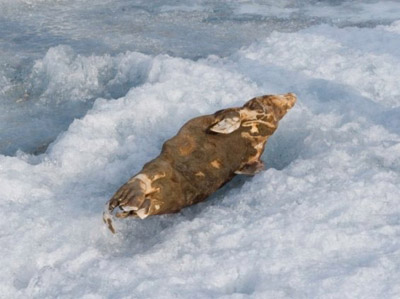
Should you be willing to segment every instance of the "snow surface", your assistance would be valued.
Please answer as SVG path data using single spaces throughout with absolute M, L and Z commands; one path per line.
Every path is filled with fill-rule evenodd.
M 149 2 L 107 1 L 23 1 L 0 2 L 0 97 L 0 229 L 0 298 L 400 298 L 400 84 L 400 12 L 399 2 L 308 1 L 304 7 L 296 6 L 296 1 L 235 2 L 171 1 Z M 104 204 L 121 184 L 159 153 L 162 143 L 173 134 L 190 118 L 226 107 L 240 105 L 255 95 L 290 92 L 298 94 L 298 103 L 283 119 L 277 132 L 269 141 L 264 156 L 268 170 L 253 177 L 237 177 L 207 201 L 185 209 L 181 213 L 149 218 L 141 221 L 132 219 L 115 222 L 118 234 L 112 235 L 102 222 L 101 215 Z M 112 17 L 109 7 L 151 18 L 143 24 L 142 33 L 128 13 Z M 170 29 L 174 34 L 168 39 L 160 31 L 168 20 L 175 20 Z M 214 38 L 232 41 L 210 46 Z M 245 37 L 247 29 L 254 27 L 257 34 Z M 151 42 L 134 46 L 144 39 L 158 41 L 158 45 Z M 29 30 L 36 30 L 38 35 L 28 40 Z M 263 31 L 273 21 L 276 30 Z M 305 22 L 313 13 L 319 21 Z M 105 34 L 95 26 L 104 22 Z M 60 11 L 60 20 L 50 17 Z M 184 28 L 186 20 L 194 21 Z

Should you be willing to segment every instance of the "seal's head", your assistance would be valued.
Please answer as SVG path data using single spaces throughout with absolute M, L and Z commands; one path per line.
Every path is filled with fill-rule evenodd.
M 288 110 L 292 108 L 296 102 L 297 99 L 295 93 L 288 93 L 281 95 L 266 95 L 254 98 L 248 101 L 243 107 L 246 108 L 267 114 L 272 113 L 275 117 L 278 122 L 286 114 Z
M 215 123 L 210 127 L 210 131 L 223 134 L 229 134 L 242 127 L 251 127 L 251 133 L 254 135 L 259 132 L 263 135 L 267 134 L 271 135 L 277 127 L 279 120 L 293 107 L 297 100 L 296 95 L 292 93 L 280 95 L 266 95 L 257 97 L 250 100 L 242 107 L 238 108 L 231 108 L 219 111 L 215 115 Z

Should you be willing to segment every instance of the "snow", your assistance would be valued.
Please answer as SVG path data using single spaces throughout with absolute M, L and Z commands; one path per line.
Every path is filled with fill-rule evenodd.
M 0 197 L 1 220 L 0 298 L 400 298 L 400 88 L 398 84 L 400 59 L 399 3 L 387 1 L 363 3 L 359 1 L 308 1 L 302 8 L 293 1 L 250 1 L 218 3 L 197 1 L 168 1 L 152 4 L 137 1 L 135 9 L 126 1 L 115 1 L 114 6 L 135 14 L 146 14 L 154 24 L 143 23 L 142 32 L 130 35 L 127 25 L 135 22 L 126 17 L 119 20 L 108 14 L 109 1 L 97 1 L 91 6 L 85 1 L 3 1 L 0 5 L 0 40 Z M 102 222 L 102 207 L 120 185 L 158 154 L 164 141 L 175 134 L 188 119 L 227 107 L 241 105 L 254 95 L 295 92 L 299 102 L 284 118 L 274 136 L 269 140 L 263 157 L 268 169 L 253 177 L 238 176 L 206 201 L 173 215 L 115 221 L 117 234 L 113 236 Z M 24 40 L 26 23 L 42 34 L 25 41 L 12 41 L 9 33 Z M 169 39 L 159 34 L 168 18 L 175 20 Z M 62 8 L 65 22 L 50 18 L 51 12 Z M 211 46 L 213 39 L 231 40 L 237 34 L 236 40 Z M 102 36 L 96 26 L 104 21 L 106 30 Z M 182 27 L 190 19 L 191 36 Z M 271 30 L 262 31 L 272 20 L 277 21 Z M 157 41 L 137 46 L 143 38 Z M 319 22 L 305 22 L 309 16 L 315 16 Z M 245 38 L 246 27 L 256 31 Z M 31 6 L 30 14 L 20 11 Z M 98 15 L 98 19 L 79 18 Z M 50 30 L 58 35 L 46 36 Z M 46 15 L 40 26 L 38 19 Z

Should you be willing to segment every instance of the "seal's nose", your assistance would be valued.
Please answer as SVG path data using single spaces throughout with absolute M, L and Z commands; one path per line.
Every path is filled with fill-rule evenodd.
M 286 93 L 288 94 L 271 95 L 267 95 L 257 98 L 259 103 L 265 106 L 279 107 L 279 108 L 288 110 L 294 106 L 297 100 L 296 94 L 292 93 Z
M 288 94 L 284 94 L 283 96 L 286 100 L 288 105 L 288 109 L 292 108 L 295 104 L 297 100 L 297 96 L 293 93 L 286 93 Z
M 294 106 L 297 100 L 296 94 L 292 93 L 286 93 L 288 94 L 284 94 L 272 96 L 267 96 L 266 99 L 265 103 L 270 107 L 272 107 L 274 113 L 278 120 L 280 120 L 287 112 L 290 109 Z

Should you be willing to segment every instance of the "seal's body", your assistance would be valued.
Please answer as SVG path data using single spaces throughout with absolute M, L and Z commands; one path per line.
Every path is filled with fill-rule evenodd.
M 161 153 L 158 157 L 144 165 L 143 169 L 120 188 L 106 205 L 104 220 L 112 231 L 111 213 L 116 207 L 120 207 L 123 211 L 115 215 L 120 218 L 135 216 L 143 219 L 150 215 L 173 213 L 178 211 L 185 207 L 203 200 L 231 179 L 237 174 L 253 175 L 263 169 L 264 165 L 260 159 L 268 137 L 272 135 L 276 129 L 279 121 L 296 102 L 296 96 L 291 93 L 284 95 L 270 95 L 253 98 L 242 107 L 225 109 L 210 115 L 201 116 L 188 121 L 180 130 L 178 134 L 164 143 Z

